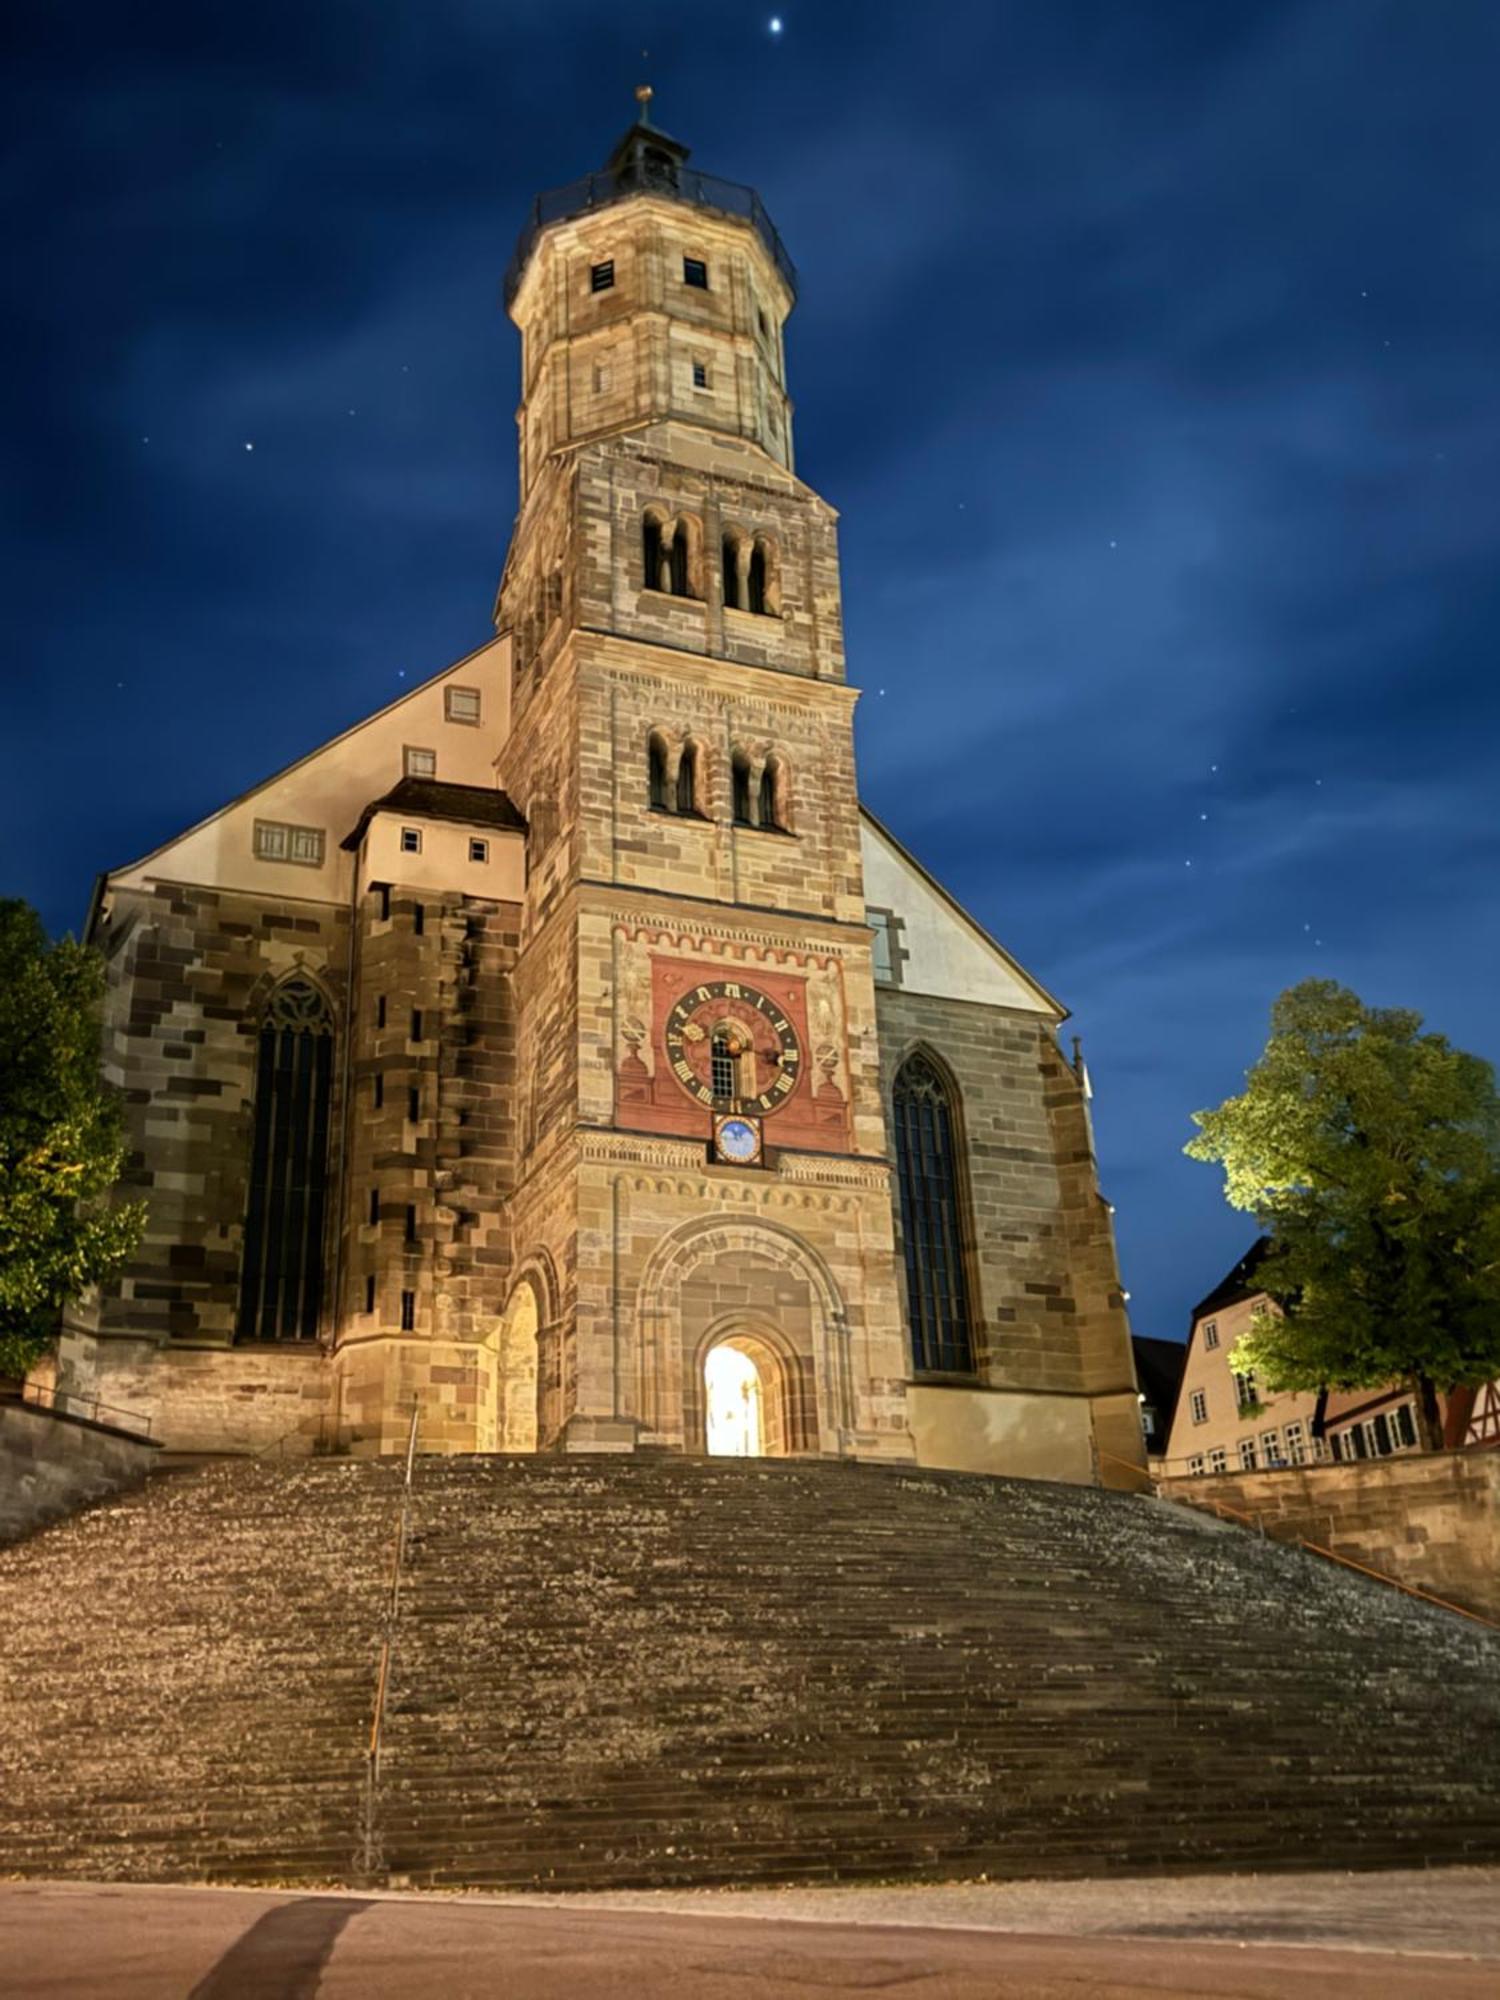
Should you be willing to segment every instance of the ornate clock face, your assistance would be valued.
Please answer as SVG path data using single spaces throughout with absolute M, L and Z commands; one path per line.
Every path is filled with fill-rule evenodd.
M 765 1114 L 778 1110 L 798 1085 L 804 1056 L 794 1027 L 781 1006 L 753 986 L 734 980 L 712 980 L 688 989 L 668 1012 L 665 1028 L 666 1055 L 673 1075 L 680 1086 L 704 1108 Z
M 729 1116 L 717 1120 L 714 1136 L 716 1149 L 720 1157 L 733 1164 L 750 1164 L 759 1157 L 762 1141 L 758 1126 L 739 1116 Z

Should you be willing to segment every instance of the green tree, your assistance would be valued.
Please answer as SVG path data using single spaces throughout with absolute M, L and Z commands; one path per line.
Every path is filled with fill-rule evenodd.
M 1273 1006 L 1270 1038 L 1241 1095 L 1193 1116 L 1200 1133 L 1184 1148 L 1191 1157 L 1223 1166 L 1228 1202 L 1255 1215 L 1271 1246 L 1259 1274 L 1278 1311 L 1258 1314 L 1230 1360 L 1271 1389 L 1372 1388 L 1403 1380 L 1416 1389 L 1428 1446 L 1441 1445 L 1439 1391 L 1500 1376 L 1500 1101 L 1491 1064 L 1427 1032 L 1415 1011 L 1370 1008 L 1335 982 L 1311 979 L 1285 991 Z
M 98 954 L 69 938 L 50 945 L 37 913 L 20 901 L 0 900 L 0 1374 L 21 1374 L 51 1344 L 60 1308 L 129 1257 L 144 1229 L 144 1205 L 109 1205 L 101 1199 L 118 1177 L 123 1155 L 118 1101 L 100 1079 L 98 1009 L 104 970 Z

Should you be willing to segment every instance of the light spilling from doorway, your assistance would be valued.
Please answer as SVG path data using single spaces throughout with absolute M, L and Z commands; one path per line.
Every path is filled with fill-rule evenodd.
M 750 1356 L 728 1343 L 712 1348 L 705 1363 L 707 1449 L 710 1455 L 759 1456 L 765 1454 L 761 1386 L 758 1370 Z

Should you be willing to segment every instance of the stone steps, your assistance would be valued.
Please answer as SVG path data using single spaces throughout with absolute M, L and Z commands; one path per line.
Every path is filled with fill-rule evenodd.
M 1280 1545 L 1202 1527 L 1147 1502 L 1081 1490 L 824 1462 L 691 1461 L 662 1458 L 420 1458 L 393 1664 L 376 1830 L 383 1872 L 418 1883 L 563 1887 L 747 1880 L 1485 1859 L 1500 1853 L 1500 1641 Z M 396 1463 L 332 1461 L 187 1467 L 0 1556 L 0 1872 L 319 1882 L 355 1879 L 363 1846 L 366 1737 L 400 1490 Z

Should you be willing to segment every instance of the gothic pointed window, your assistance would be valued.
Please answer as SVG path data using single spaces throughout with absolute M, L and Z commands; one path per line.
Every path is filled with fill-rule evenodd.
M 964 1252 L 969 1234 L 958 1149 L 959 1120 L 956 1093 L 933 1059 L 919 1051 L 908 1058 L 897 1074 L 893 1092 L 893 1127 L 913 1364 L 916 1372 L 972 1373 L 975 1361 Z
M 670 809 L 668 777 L 667 749 L 664 741 L 659 735 L 653 734 L 650 739 L 648 755 L 648 773 L 649 803 L 652 808 L 665 811 Z
M 697 746 L 690 742 L 684 746 L 679 762 L 676 789 L 676 810 L 679 814 L 694 815 L 697 811 L 697 777 L 698 755 Z
M 761 776 L 758 798 L 758 822 L 761 827 L 783 831 L 787 830 L 787 810 L 785 794 L 785 771 L 779 758 L 771 756 L 767 760 Z
M 311 980 L 294 974 L 274 989 L 259 1028 L 249 1193 L 246 1212 L 237 1327 L 240 1341 L 313 1340 L 318 1332 L 324 1265 L 324 1235 L 334 1024 L 327 998 Z
M 732 762 L 732 816 L 737 824 L 748 825 L 753 823 L 751 811 L 751 783 L 749 762 L 743 752 L 735 752 Z

